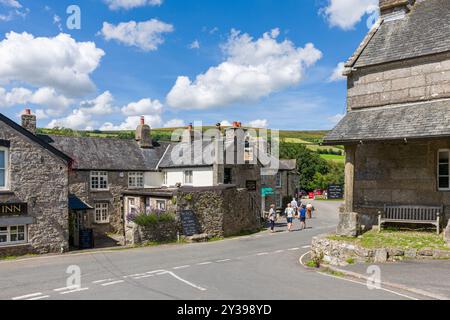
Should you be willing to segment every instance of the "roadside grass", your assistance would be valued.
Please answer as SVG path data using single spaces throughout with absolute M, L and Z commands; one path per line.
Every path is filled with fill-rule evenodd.
M 331 240 L 338 240 L 353 243 L 365 248 L 371 249 L 376 248 L 396 248 L 405 250 L 410 249 L 424 249 L 426 248 L 450 251 L 450 249 L 446 244 L 442 237 L 430 231 L 419 231 L 401 230 L 393 228 L 381 230 L 379 234 L 377 230 L 372 230 L 365 233 L 357 238 L 336 236 L 336 235 L 327 237 Z
M 344 156 L 329 154 L 320 154 L 320 157 L 328 161 L 332 161 L 336 162 L 343 163 L 345 162 L 345 158 Z
M 319 261 L 313 260 L 309 260 L 304 264 L 308 267 L 313 268 L 319 268 L 320 266 L 318 262 Z
M 18 255 L 20 256 L 13 255 L 0 257 L 0 262 L 1 260 L 5 261 L 14 260 L 21 258 L 35 257 L 39 255 L 35 254 L 26 254 L 24 255 Z

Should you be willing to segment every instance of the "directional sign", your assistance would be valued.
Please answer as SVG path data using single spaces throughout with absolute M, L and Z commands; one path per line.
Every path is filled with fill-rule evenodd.
M 262 196 L 273 195 L 274 193 L 273 189 L 271 188 L 262 188 L 261 191 Z

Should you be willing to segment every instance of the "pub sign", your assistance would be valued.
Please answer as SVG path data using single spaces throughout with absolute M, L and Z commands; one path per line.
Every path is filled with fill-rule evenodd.
M 25 203 L 0 203 L 0 215 L 23 215 L 27 214 L 27 204 Z

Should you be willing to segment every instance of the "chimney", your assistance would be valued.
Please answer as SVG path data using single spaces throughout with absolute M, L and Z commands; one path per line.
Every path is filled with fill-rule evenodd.
M 32 114 L 30 109 L 27 108 L 21 116 L 22 123 L 22 127 L 26 129 L 31 132 L 31 133 L 36 134 L 36 116 Z
M 135 140 L 140 144 L 138 145 L 142 148 L 152 148 L 153 146 L 151 135 L 151 130 L 150 126 L 146 125 L 144 116 L 143 115 L 140 119 L 140 124 L 136 129 L 135 136 Z
M 405 13 L 409 11 L 411 7 L 415 2 L 415 0 L 379 0 L 380 13 L 383 16 L 400 12 L 404 12 Z

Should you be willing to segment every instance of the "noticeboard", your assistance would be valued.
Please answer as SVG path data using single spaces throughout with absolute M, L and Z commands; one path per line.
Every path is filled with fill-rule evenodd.
M 327 191 L 327 198 L 330 199 L 343 199 L 344 194 L 342 185 L 329 185 Z
M 194 212 L 195 211 L 189 210 L 183 210 L 180 215 L 183 232 L 184 236 L 192 236 L 200 233 L 199 230 L 199 224 L 196 216 Z

